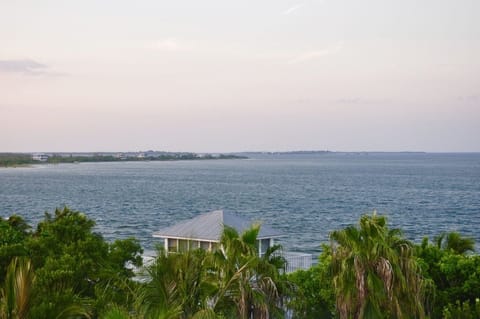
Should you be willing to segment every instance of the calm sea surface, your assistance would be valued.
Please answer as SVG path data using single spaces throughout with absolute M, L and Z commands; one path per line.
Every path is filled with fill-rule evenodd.
M 388 216 L 391 226 L 402 228 L 408 238 L 419 242 L 424 235 L 433 236 L 443 231 L 457 231 L 476 239 L 478 249 L 480 240 L 480 154 L 328 154 L 293 156 L 265 156 L 243 160 L 93 163 L 48 165 L 20 168 L 0 168 L 0 216 L 6 217 L 14 213 L 20 214 L 34 225 L 43 217 L 43 213 L 65 205 L 84 212 L 97 222 L 97 229 L 107 240 L 132 236 L 139 239 L 145 249 L 152 250 L 156 241 L 150 236 L 153 232 L 177 222 L 217 209 L 233 210 L 252 220 L 260 220 L 287 235 L 280 241 L 287 250 L 318 253 L 320 244 L 327 242 L 329 232 L 356 223 L 360 215 L 375 210 Z

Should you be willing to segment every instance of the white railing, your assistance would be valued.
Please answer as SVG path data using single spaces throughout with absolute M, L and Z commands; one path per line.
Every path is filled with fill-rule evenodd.
M 274 254 L 278 254 L 284 258 L 286 262 L 285 272 L 290 273 L 300 269 L 307 270 L 313 266 L 313 255 L 305 253 L 284 251 L 279 251 Z M 155 253 L 151 251 L 145 253 L 142 257 L 144 266 L 146 266 L 150 264 L 154 261 L 155 257 Z M 138 273 L 138 269 L 134 272 Z M 130 266 L 131 268 L 135 268 L 131 265 Z
M 310 254 L 295 252 L 283 252 L 282 255 L 285 259 L 287 264 L 286 265 L 286 273 L 290 273 L 300 269 L 305 269 L 303 270 L 309 269 L 312 265 L 312 255 Z

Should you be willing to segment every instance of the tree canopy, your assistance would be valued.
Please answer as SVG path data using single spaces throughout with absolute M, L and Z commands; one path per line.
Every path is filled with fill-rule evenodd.
M 142 250 L 137 240 L 131 238 L 107 242 L 95 230 L 95 222 L 80 212 L 64 207 L 44 216 L 34 228 L 17 215 L 0 220 L 0 319 L 61 318 L 151 319 L 254 318 L 283 318 L 287 315 L 293 318 L 416 318 L 447 319 L 454 318 L 471 319 L 480 317 L 480 256 L 474 254 L 474 241 L 457 233 L 440 234 L 432 240 L 426 238 L 418 245 L 404 238 L 400 230 L 389 228 L 385 217 L 374 214 L 362 216 L 357 224 L 332 232 L 330 245 L 324 244 L 317 264 L 309 269 L 285 274 L 285 261 L 281 255 L 279 246 L 272 247 L 261 257 L 258 253 L 258 241 L 259 225 L 254 225 L 242 233 L 226 226 L 217 249 L 213 251 L 193 250 L 182 253 L 168 253 L 160 248 L 155 259 L 143 267 L 144 273 L 135 273 L 131 266 L 142 270 Z
M 8 288 L 8 265 L 12 263 L 16 264 L 16 257 L 28 258 L 28 263 L 35 273 L 35 284 L 31 287 L 34 291 L 29 312 L 28 318 L 54 318 L 62 314 L 67 315 L 66 309 L 82 308 L 84 313 L 88 313 L 93 316 L 111 301 L 126 302 L 129 296 L 123 292 L 119 293 L 119 287 L 134 276 L 133 270 L 125 268 L 126 262 L 140 267 L 142 261 L 141 257 L 142 249 L 138 242 L 133 238 L 116 241 L 112 243 L 106 242 L 100 234 L 94 232 L 95 222 L 87 217 L 82 213 L 65 207 L 57 210 L 52 214 L 46 213 L 44 219 L 39 223 L 34 231 L 29 231 L 30 227 L 19 216 L 13 216 L 6 220 L 0 221 L 2 232 L 0 240 L 1 267 L 0 272 L 1 284 Z

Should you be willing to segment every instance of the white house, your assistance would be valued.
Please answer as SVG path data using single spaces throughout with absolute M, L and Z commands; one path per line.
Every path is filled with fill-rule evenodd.
M 208 250 L 213 250 L 217 248 L 225 225 L 236 229 L 239 234 L 251 227 L 253 223 L 231 212 L 220 210 L 216 210 L 196 217 L 189 220 L 180 222 L 174 225 L 153 233 L 153 237 L 164 239 L 165 252 L 183 252 L 192 249 L 202 248 Z M 269 247 L 273 246 L 276 238 L 283 237 L 283 234 L 263 224 L 257 237 L 258 241 L 258 252 L 261 257 L 266 252 Z M 308 269 L 312 264 L 312 255 L 308 254 L 288 252 L 282 252 L 287 262 L 287 273 L 298 269 Z
M 181 252 L 189 249 L 202 248 L 207 250 L 211 250 L 218 246 L 223 230 L 224 224 L 237 230 L 240 234 L 252 225 L 252 222 L 230 212 L 222 210 L 217 210 L 196 217 L 190 220 L 184 221 L 154 233 L 152 237 L 163 238 L 166 252 Z M 258 247 L 260 255 L 264 254 L 268 248 L 274 245 L 274 239 L 283 236 L 280 232 L 274 230 L 267 226 L 262 226 L 257 238 L 259 243 Z

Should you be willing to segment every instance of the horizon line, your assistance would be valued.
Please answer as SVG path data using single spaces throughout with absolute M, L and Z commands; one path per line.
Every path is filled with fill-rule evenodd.
M 211 154 L 227 154 L 262 153 L 327 153 L 414 153 L 437 154 L 458 154 L 462 153 L 465 154 L 480 153 L 480 150 L 476 151 L 420 151 L 404 150 L 394 151 L 372 150 L 316 150 L 308 149 L 286 150 L 261 150 L 239 151 L 181 151 L 159 150 L 154 150 L 151 149 L 147 150 L 126 150 L 104 151 L 106 150 L 98 151 L 0 151 L 0 154 L 24 154 L 47 153 L 55 154 L 76 153 L 80 154 L 85 153 L 137 153 L 154 152 L 177 153 Z

